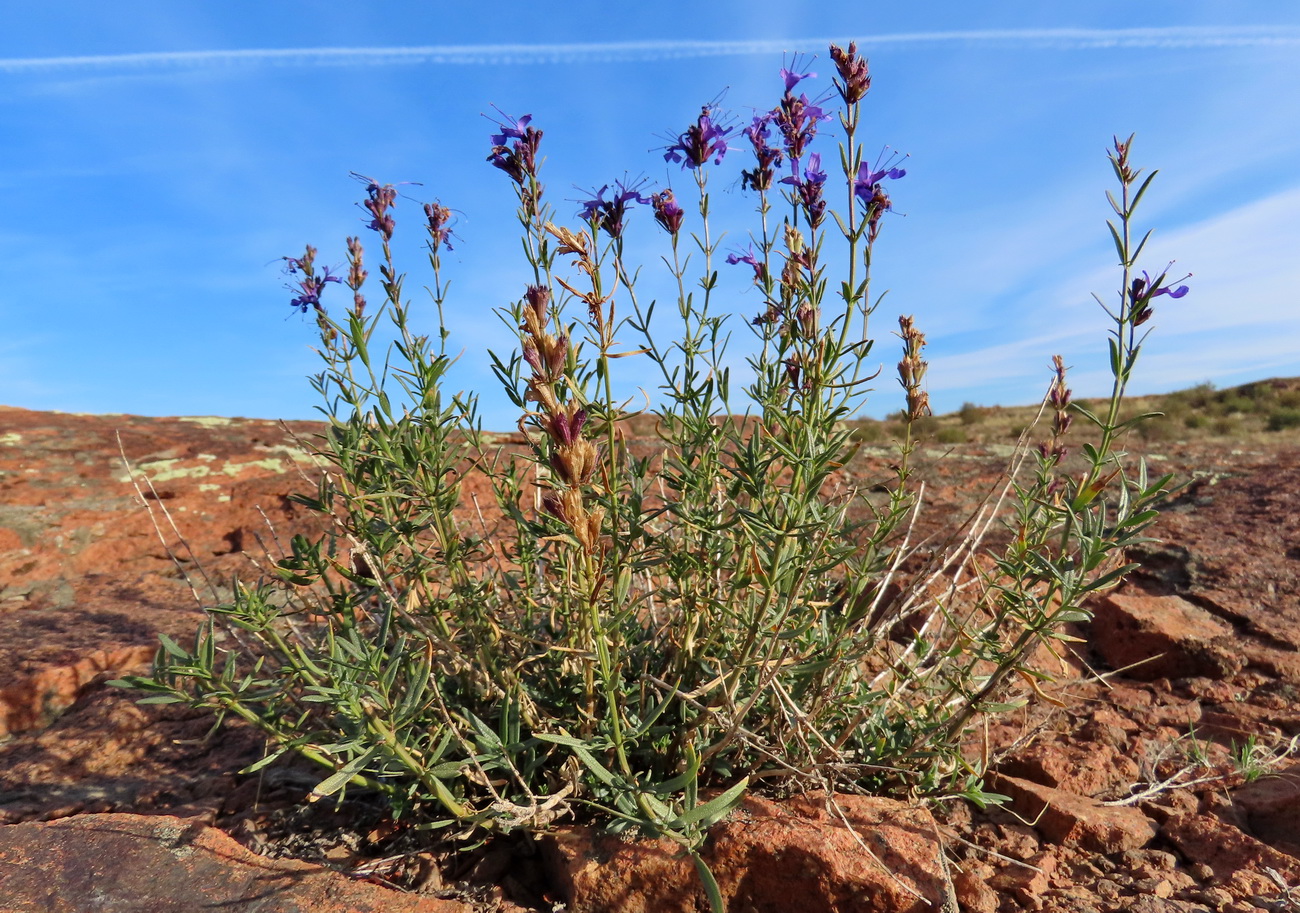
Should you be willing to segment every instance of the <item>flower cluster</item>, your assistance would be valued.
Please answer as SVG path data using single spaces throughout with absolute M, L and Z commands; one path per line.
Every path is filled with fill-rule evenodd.
M 684 212 L 681 206 L 677 203 L 673 192 L 670 188 L 651 195 L 651 204 L 655 213 L 655 219 L 669 234 L 675 237 L 680 232 L 684 219 Z
M 319 274 L 315 271 L 314 262 L 317 251 L 315 247 L 307 245 L 304 254 L 299 258 L 283 257 L 286 265 L 284 272 L 288 275 L 302 275 L 295 283 L 286 285 L 291 292 L 297 293 L 290 303 L 292 307 L 305 314 L 308 310 L 315 308 L 317 312 L 323 315 L 324 311 L 320 298 L 327 283 L 342 283 L 341 277 L 332 275 L 330 267 L 322 267 Z
M 532 115 L 526 114 L 516 120 L 497 110 L 505 120 L 497 124 L 502 128 L 500 133 L 491 135 L 492 150 L 487 160 L 495 167 L 503 171 L 517 184 L 522 186 L 530 180 L 535 180 L 538 169 L 538 151 L 543 132 L 531 126 Z
M 597 229 L 605 231 L 611 238 L 620 239 L 622 235 L 627 208 L 630 203 L 651 204 L 651 199 L 643 195 L 638 190 L 646 181 L 642 179 L 628 185 L 621 180 L 615 182 L 615 190 L 613 198 L 609 200 L 604 199 L 605 192 L 609 189 L 609 185 L 604 185 L 596 192 L 594 197 L 584 202 L 578 214 L 580 218 L 590 223 Z
M 806 94 L 794 95 L 794 89 L 802 79 L 815 78 L 817 74 L 812 72 L 800 73 L 788 68 L 782 68 L 780 73 L 785 85 L 785 91 L 777 106 L 771 113 L 772 120 L 782 134 L 785 153 L 795 169 L 816 134 L 818 121 L 830 120 L 831 115 L 821 107 L 820 101 L 810 100 Z
M 892 165 L 898 158 L 892 158 L 883 164 L 879 163 L 874 167 L 866 162 L 861 163 L 853 184 L 853 193 L 863 205 L 869 227 L 868 238 L 869 242 L 874 242 L 879 234 L 881 218 L 885 212 L 892 209 L 892 202 L 881 182 L 886 179 L 896 180 L 906 176 L 906 170 Z
M 770 144 L 772 111 L 754 117 L 752 123 L 742 131 L 749 140 L 755 156 L 756 166 L 751 170 L 741 171 L 742 187 L 755 190 L 761 193 L 771 189 L 775 169 L 781 166 L 784 159 L 783 150 Z
M 720 164 L 728 150 L 727 137 L 733 128 L 721 126 L 717 121 L 718 110 L 714 104 L 703 106 L 697 121 L 665 148 L 664 161 L 683 164 L 683 168 L 694 170 L 704 165 L 712 157 L 715 164 Z
M 436 254 L 441 246 L 445 245 L 449 251 L 454 249 L 451 240 L 453 233 L 451 226 L 452 218 L 451 210 L 436 200 L 425 204 L 423 208 L 427 221 L 427 228 L 430 239 L 429 243 L 431 251 Z
M 900 315 L 899 320 L 900 330 L 898 334 L 903 342 L 904 355 L 897 367 L 900 382 L 906 393 L 907 406 L 906 411 L 908 422 L 914 422 L 931 414 L 928 393 L 922 387 L 928 364 L 922 357 L 922 351 L 925 344 L 925 335 L 917 329 L 911 316 Z
M 575 400 L 561 402 L 560 392 L 570 359 L 570 343 L 567 334 L 554 335 L 550 331 L 550 290 L 541 286 L 530 286 L 525 294 L 521 329 L 523 357 L 533 372 L 528 382 L 527 399 L 538 403 L 539 409 L 534 418 L 547 440 L 547 461 L 558 484 L 542 494 L 542 507 L 549 514 L 566 524 L 582 547 L 591 554 L 599 549 L 604 508 L 585 506 L 581 489 L 590 483 L 600 461 L 600 452 L 582 433 L 588 421 L 588 412 Z M 561 250 L 574 247 L 562 239 Z M 556 229 L 555 234 L 572 234 L 563 229 Z
M 1061 440 L 1072 425 L 1073 417 L 1069 411 L 1073 393 L 1066 385 L 1066 369 L 1062 356 L 1058 355 L 1053 356 L 1054 377 L 1047 396 L 1047 403 L 1053 408 L 1053 425 L 1050 440 L 1038 444 L 1039 454 L 1044 460 L 1054 464 L 1063 459 L 1068 451 Z
M 871 81 L 867 60 L 858 55 L 856 43 L 851 41 L 846 49 L 836 45 L 830 45 L 830 55 L 837 69 L 839 79 L 835 85 L 846 105 L 853 106 L 860 102 L 870 90 Z
M 367 199 L 359 205 L 372 216 L 367 226 L 381 235 L 385 243 L 391 241 L 395 228 L 395 222 L 390 211 L 395 204 L 397 192 L 392 184 L 379 185 L 375 180 L 359 175 L 354 175 L 366 184 Z
M 792 186 L 797 201 L 803 209 L 811 228 L 816 229 L 824 219 L 827 205 L 822 195 L 827 178 L 826 172 L 822 170 L 820 153 L 810 153 L 808 164 L 801 175 L 797 173 L 782 179 L 781 183 Z

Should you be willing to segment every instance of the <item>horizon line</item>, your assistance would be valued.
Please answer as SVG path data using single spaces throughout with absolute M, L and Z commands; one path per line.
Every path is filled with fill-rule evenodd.
M 661 40 L 579 43 L 450 45 L 400 47 L 306 48 L 147 52 L 122 54 L 0 59 L 0 72 L 25 73 L 59 70 L 164 67 L 191 68 L 215 65 L 266 64 L 285 66 L 313 66 L 419 64 L 454 65 L 516 65 L 590 62 L 653 61 L 697 57 L 737 56 L 781 52 L 845 42 L 848 38 L 796 38 L 743 40 Z M 1300 45 L 1300 26 L 1196 26 L 1112 29 L 1073 28 L 935 31 L 869 35 L 855 39 L 860 48 L 954 43 L 1008 45 L 1075 50 L 1134 48 L 1182 49 Z

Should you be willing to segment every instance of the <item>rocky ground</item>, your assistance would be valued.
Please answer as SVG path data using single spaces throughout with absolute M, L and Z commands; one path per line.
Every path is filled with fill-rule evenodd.
M 416 841 L 363 802 L 301 808 L 313 772 L 291 764 L 239 776 L 264 750 L 255 733 L 168 706 L 141 706 L 106 680 L 146 668 L 161 632 L 188 641 L 207 602 L 276 539 L 308 522 L 287 499 L 315 469 L 277 423 L 244 420 L 77 416 L 0 408 L 0 911 L 176 911 L 215 906 L 234 911 L 704 910 L 693 867 L 662 845 L 628 843 L 570 827 L 540 841 L 498 841 L 470 851 Z M 1300 445 L 1282 443 L 1254 448 L 1160 443 L 1152 463 L 1192 481 L 1166 508 L 1131 580 L 1099 602 L 1067 675 L 1047 690 L 1064 705 L 1039 703 L 990 732 L 998 768 L 989 785 L 1012 801 L 986 813 L 952 801 L 928 809 L 882 799 L 812 796 L 778 802 L 755 796 L 719 828 L 707 853 L 734 911 L 1188 911 L 1300 910 L 1300 760 L 1283 754 L 1300 734 Z M 925 454 L 934 517 L 952 516 L 995 478 L 1004 452 L 975 444 Z M 852 470 L 867 479 L 876 468 L 869 455 Z

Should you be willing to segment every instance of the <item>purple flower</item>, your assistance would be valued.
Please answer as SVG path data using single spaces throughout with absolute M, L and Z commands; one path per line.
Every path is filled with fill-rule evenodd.
M 675 236 L 680 232 L 684 219 L 684 211 L 676 201 L 672 189 L 666 189 L 660 192 L 651 195 L 651 201 L 655 214 L 655 219 L 666 231 Z
M 1147 293 L 1147 298 L 1153 298 L 1162 295 L 1169 295 L 1169 297 L 1176 299 L 1183 297 L 1188 293 L 1189 287 L 1184 284 L 1175 288 L 1158 285 L 1165 280 L 1165 273 L 1158 277 L 1153 284 L 1148 274 L 1144 270 L 1145 283 L 1148 288 L 1155 286 L 1152 291 Z M 1135 279 L 1135 287 L 1137 282 Z
M 769 112 L 754 117 L 752 124 L 743 130 L 744 135 L 748 138 L 755 155 L 756 165 L 754 169 L 742 172 L 742 186 L 763 192 L 770 189 L 775 168 L 780 166 L 784 157 L 782 151 L 768 142 L 773 115 Z
M 515 183 L 522 185 L 528 180 L 536 177 L 538 163 L 537 154 L 543 132 L 530 126 L 532 118 L 529 114 L 515 120 L 497 109 L 504 121 L 495 121 L 503 132 L 490 135 L 492 150 L 487 160 L 495 167 L 507 173 Z
M 430 245 L 435 253 L 444 243 L 448 250 L 455 249 L 451 243 L 452 232 L 451 223 L 452 214 L 450 209 L 444 206 L 438 201 L 424 204 L 424 211 L 427 217 L 430 240 Z
M 881 182 L 886 179 L 896 180 L 906 176 L 906 169 L 894 167 L 873 167 L 867 163 L 863 162 L 853 183 L 853 193 L 862 203 L 866 211 L 869 228 L 868 240 L 873 242 L 878 235 L 883 214 L 892 208 L 892 203 Z
M 651 199 L 639 193 L 639 188 L 645 183 L 645 179 L 641 179 L 628 186 L 621 180 L 615 182 L 615 196 L 610 200 L 605 200 L 604 195 L 610 185 L 605 185 L 595 192 L 595 197 L 584 202 L 578 215 L 616 239 L 621 237 L 627 208 L 630 203 L 650 204 Z
M 353 172 L 353 177 L 366 184 L 367 199 L 359 205 L 372 216 L 366 226 L 381 234 L 385 242 L 391 240 L 395 227 L 395 221 L 389 212 L 395 203 L 397 192 L 394 186 L 390 184 L 380 185 L 373 179 Z
M 711 104 L 703 107 L 696 123 L 690 127 L 665 149 L 664 157 L 665 161 L 683 164 L 684 168 L 694 170 L 704 165 L 710 158 L 714 158 L 714 164 L 720 164 L 728 149 L 727 136 L 733 128 L 720 126 L 713 118 L 719 109 Z
M 525 114 L 522 118 L 514 119 L 497 108 L 498 113 L 504 118 L 504 122 L 497 122 L 502 129 L 502 133 L 491 135 L 490 140 L 493 146 L 505 146 L 511 140 L 521 140 L 526 139 L 528 129 L 532 119 L 532 114 Z
M 756 282 L 763 282 L 767 273 L 766 264 L 755 254 L 751 244 L 746 252 L 729 254 L 726 259 L 727 263 L 731 265 L 742 263 L 748 264 L 753 268 Z
M 323 308 L 320 302 L 320 296 L 327 283 L 342 283 L 342 278 L 331 275 L 330 267 L 323 267 L 320 275 L 307 274 L 295 284 L 285 285 L 289 290 L 298 293 L 296 297 L 291 300 L 291 307 L 297 309 L 302 313 L 306 313 L 311 307 L 323 312 Z M 293 264 L 302 262 L 289 258 L 285 258 L 290 264 L 286 269 L 287 274 L 297 272 Z
M 781 183 L 795 187 L 796 194 L 808 217 L 811 227 L 816 228 L 824 218 L 826 204 L 822 197 L 827 175 L 822 169 L 820 153 L 810 153 L 808 167 L 804 170 L 801 178 L 798 172 L 798 162 L 793 162 L 794 174 L 782 179 Z
M 829 120 L 831 116 L 820 106 L 821 98 L 815 101 L 802 94 L 796 97 L 792 91 L 794 84 L 804 77 L 799 76 L 792 81 L 790 71 L 781 70 L 786 86 L 786 90 L 780 102 L 771 115 L 782 135 L 787 156 L 792 159 L 800 159 L 816 134 L 818 121 Z
M 802 80 L 808 78 L 816 78 L 817 74 L 813 72 L 800 73 L 788 68 L 782 68 L 779 73 L 783 80 L 785 85 L 785 91 L 789 92 Z M 795 60 L 795 66 L 799 65 Z
M 854 181 L 854 194 L 866 205 L 870 205 L 876 195 L 880 182 L 886 178 L 895 180 L 906 176 L 906 170 L 897 167 L 874 170 L 869 164 L 864 162 L 860 165 L 857 177 Z

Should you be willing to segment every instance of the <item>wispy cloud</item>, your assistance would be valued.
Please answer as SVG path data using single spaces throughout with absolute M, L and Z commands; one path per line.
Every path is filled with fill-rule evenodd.
M 135 53 L 111 55 L 0 59 L 0 71 L 13 74 L 87 70 L 192 69 L 244 66 L 275 66 L 308 67 L 356 65 L 508 65 L 619 61 L 650 61 L 683 58 L 758 55 L 845 41 L 854 36 L 733 41 L 671 40 L 589 43 L 444 45 L 410 47 L 257 49 Z M 1283 26 L 1224 27 L 1217 26 L 1116 29 L 1081 29 L 1075 28 L 931 31 L 857 36 L 855 40 L 864 48 L 958 45 L 1016 46 L 1078 50 L 1126 48 L 1180 49 L 1242 47 L 1290 47 L 1300 45 L 1300 28 Z

